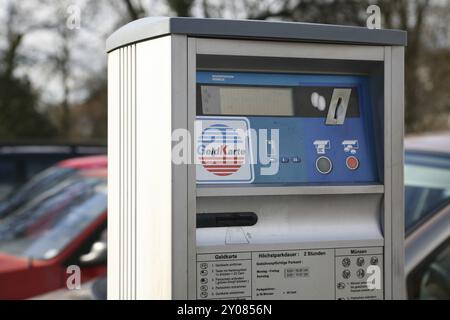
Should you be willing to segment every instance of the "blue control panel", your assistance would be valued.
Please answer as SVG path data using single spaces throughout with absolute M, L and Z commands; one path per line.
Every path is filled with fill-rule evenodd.
M 369 96 L 368 78 L 362 76 L 321 75 L 227 72 L 197 72 L 197 120 L 209 120 L 208 126 L 217 130 L 224 127 L 235 129 L 247 126 L 255 132 L 259 140 L 262 138 L 259 132 L 268 132 L 265 141 L 251 142 L 253 158 L 252 164 L 220 166 L 217 162 L 202 164 L 207 170 L 200 178 L 197 174 L 198 183 L 219 183 L 282 184 L 354 184 L 379 182 L 374 143 L 371 108 Z M 266 154 L 270 161 L 261 161 L 260 153 Z M 239 170 L 249 172 L 239 176 Z M 224 141 L 230 142 L 230 134 Z M 234 174 L 240 177 L 233 181 Z M 275 170 L 266 170 L 271 167 Z

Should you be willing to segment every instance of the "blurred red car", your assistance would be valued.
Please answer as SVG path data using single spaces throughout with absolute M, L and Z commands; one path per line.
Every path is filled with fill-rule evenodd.
M 65 287 L 68 278 L 67 267 L 73 265 L 79 266 L 81 270 L 81 283 L 106 274 L 107 177 L 107 157 L 82 158 L 64 161 L 49 169 L 18 191 L 22 198 L 0 223 L 0 299 L 24 299 Z

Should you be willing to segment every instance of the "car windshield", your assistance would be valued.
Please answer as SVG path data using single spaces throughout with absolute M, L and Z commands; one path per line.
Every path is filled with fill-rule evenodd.
M 0 203 L 0 218 L 3 218 L 7 216 L 20 206 L 40 194 L 48 190 L 69 177 L 76 174 L 77 170 L 70 168 L 66 168 L 54 166 L 38 174 L 24 185 L 15 191 L 4 201 Z
M 17 174 L 16 169 L 16 162 L 11 159 L 0 159 L 0 200 L 4 199 L 11 191 L 14 187 L 15 183 L 17 179 L 16 174 Z
M 450 202 L 450 156 L 434 154 L 413 152 L 407 152 L 405 162 L 405 221 L 406 231 L 409 231 L 440 208 Z
M 0 224 L 0 252 L 35 259 L 51 259 L 57 255 L 88 226 L 106 212 L 107 202 L 106 179 L 102 178 L 83 176 L 79 174 L 68 178 L 25 204 L 14 212 Z

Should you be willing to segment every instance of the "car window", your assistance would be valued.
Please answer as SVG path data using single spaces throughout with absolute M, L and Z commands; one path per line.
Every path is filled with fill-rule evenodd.
M 433 300 L 450 300 L 450 243 L 448 240 L 445 245 L 444 245 L 434 253 L 415 271 L 408 277 L 408 289 L 410 298 L 414 299 Z
M 8 186 L 10 192 L 22 186 L 40 172 L 54 165 L 59 161 L 68 157 L 53 155 L 28 155 L 24 154 L 22 155 L 2 155 L 0 159 L 0 185 Z M 4 198 L 9 195 L 8 193 L 4 194 Z
M 45 157 L 41 157 L 34 159 L 28 160 L 28 158 L 25 162 L 26 178 L 25 176 L 26 180 L 27 181 L 31 179 L 37 174 L 42 171 L 53 166 L 58 162 L 63 160 L 68 157 L 53 155 L 45 155 Z
M 16 176 L 16 165 L 15 161 L 7 159 L 3 160 L 0 160 L 0 175 L 2 183 L 9 183 L 13 184 L 15 182 Z
M 65 180 L 18 209 L 0 224 L 0 251 L 18 256 L 39 259 L 51 259 L 57 255 L 76 237 L 88 226 L 107 210 L 106 179 L 76 175 Z
M 0 203 L 0 218 L 3 218 L 9 215 L 20 206 L 24 205 L 27 202 L 35 198 L 39 195 L 49 190 L 62 181 L 76 174 L 77 170 L 70 168 L 64 168 L 56 166 L 47 169 L 38 174 L 28 182 L 14 192 L 4 201 Z
M 436 210 L 450 202 L 450 157 L 441 155 L 420 153 L 406 153 L 405 166 L 405 224 L 407 233 L 427 217 L 435 212 Z
M 16 180 L 16 163 L 12 160 L 0 160 L 0 200 L 6 197 L 10 191 L 14 188 Z

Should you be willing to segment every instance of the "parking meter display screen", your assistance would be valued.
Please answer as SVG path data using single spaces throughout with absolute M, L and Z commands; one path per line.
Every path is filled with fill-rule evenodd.
M 197 89 L 198 93 L 197 107 L 199 115 L 250 116 L 297 117 L 316 118 L 325 118 L 328 114 L 323 112 L 328 109 L 327 102 L 331 101 L 333 96 L 333 88 L 328 87 L 310 86 L 283 87 L 251 86 L 221 86 L 199 85 Z M 358 90 L 351 90 L 350 97 L 346 114 L 346 118 L 360 118 Z
M 294 116 L 293 96 L 291 88 L 261 87 L 255 87 L 243 86 L 239 87 L 233 86 L 201 86 L 201 97 L 202 111 L 204 115 L 243 115 L 266 116 Z

